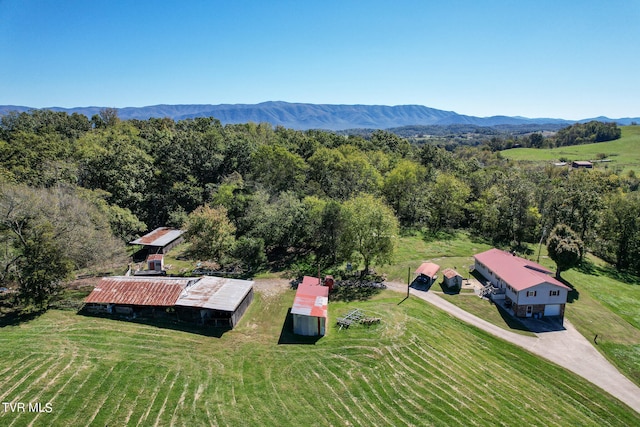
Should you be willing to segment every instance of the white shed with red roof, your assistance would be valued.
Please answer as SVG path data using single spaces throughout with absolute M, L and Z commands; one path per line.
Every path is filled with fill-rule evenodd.
M 325 335 L 328 316 L 328 300 L 329 288 L 321 285 L 320 279 L 305 275 L 302 282 L 298 286 L 297 290 L 291 311 L 293 318 L 293 333 L 306 336 L 321 336 Z

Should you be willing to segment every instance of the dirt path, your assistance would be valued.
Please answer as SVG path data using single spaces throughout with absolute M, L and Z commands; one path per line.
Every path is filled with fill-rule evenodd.
M 566 318 L 564 322 L 565 330 L 539 333 L 535 337 L 525 336 L 503 329 L 465 311 L 443 299 L 435 293 L 411 288 L 410 294 L 422 299 L 466 322 L 508 341 L 557 364 L 577 374 L 603 389 L 640 413 L 640 388 L 623 375 L 595 349 L 593 345 L 576 330 Z M 398 283 L 387 283 L 388 289 L 406 293 L 407 285 Z

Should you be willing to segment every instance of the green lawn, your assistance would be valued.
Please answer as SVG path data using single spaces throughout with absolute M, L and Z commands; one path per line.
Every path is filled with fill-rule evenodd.
M 368 301 L 354 303 L 336 302 L 329 305 L 332 320 L 355 306 L 382 320 L 380 325 L 339 331 L 331 325 L 328 335 L 311 344 L 290 344 L 295 338 L 283 326 L 295 292 L 290 290 L 272 297 L 258 294 L 237 329 L 215 337 L 117 320 L 79 316 L 71 311 L 51 310 L 42 316 L 22 324 L 0 327 L 0 402 L 39 402 L 51 404 L 51 413 L 25 413 L 0 412 L 0 425 L 35 425 L 58 426 L 91 425 L 415 425 L 505 425 L 522 424 L 563 426 L 640 425 L 640 415 L 579 377 L 466 324 L 414 297 L 402 302 L 402 296 L 387 290 Z
M 399 239 L 393 265 L 378 267 L 379 270 L 387 274 L 387 280 L 406 283 L 409 275 L 413 281 L 414 276 L 413 272 L 425 261 L 431 261 L 441 266 L 441 271 L 447 268 L 454 268 L 465 278 L 473 264 L 473 255 L 492 248 L 488 243 L 472 241 L 466 233 L 459 233 L 453 236 L 441 236 L 435 239 L 417 232 L 413 235 Z
M 622 137 L 617 140 L 605 142 L 547 149 L 521 148 L 501 151 L 501 155 L 508 159 L 520 161 L 542 162 L 546 163 L 557 162 L 561 158 L 565 158 L 570 161 L 577 160 L 595 160 L 603 152 L 611 162 L 601 163 L 596 163 L 595 168 L 611 168 L 618 173 L 625 173 L 633 169 L 636 174 L 640 173 L 640 126 L 623 126 L 622 131 Z

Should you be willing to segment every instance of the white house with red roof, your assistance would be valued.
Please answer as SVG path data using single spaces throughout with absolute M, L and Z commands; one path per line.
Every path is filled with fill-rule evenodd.
M 306 336 L 324 336 L 326 332 L 326 328 L 328 316 L 328 303 L 329 287 L 322 285 L 320 279 L 308 276 L 304 276 L 303 281 L 298 286 L 291 312 L 293 319 L 293 333 Z
M 475 255 L 475 269 L 490 282 L 492 286 L 504 293 L 506 305 L 511 305 L 514 314 L 518 317 L 532 317 L 555 316 L 563 317 L 568 295 L 570 288 L 553 277 L 553 272 L 534 262 L 495 248 Z

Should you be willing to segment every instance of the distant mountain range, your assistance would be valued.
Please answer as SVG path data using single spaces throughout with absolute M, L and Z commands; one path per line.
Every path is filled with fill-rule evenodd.
M 179 120 L 200 117 L 215 117 L 225 124 L 231 124 L 253 122 L 265 122 L 298 130 L 315 129 L 340 130 L 361 128 L 384 129 L 413 125 L 440 125 L 444 126 L 464 124 L 488 127 L 502 125 L 546 124 L 563 125 L 594 120 L 609 122 L 616 122 L 621 125 L 627 125 L 633 122 L 640 122 L 640 118 L 630 118 L 612 119 L 605 117 L 600 117 L 576 121 L 550 118 L 533 118 L 502 116 L 475 117 L 418 105 L 384 106 L 378 105 L 341 105 L 276 102 L 271 101 L 257 104 L 184 105 L 162 105 L 119 108 L 118 113 L 121 119 L 135 119 L 146 120 L 153 117 L 158 118 L 168 117 L 174 120 Z M 105 107 L 84 107 L 68 108 L 52 107 L 47 110 L 84 114 L 90 118 Z M 34 108 L 22 106 L 2 105 L 0 109 L 0 116 L 12 111 L 25 112 Z

